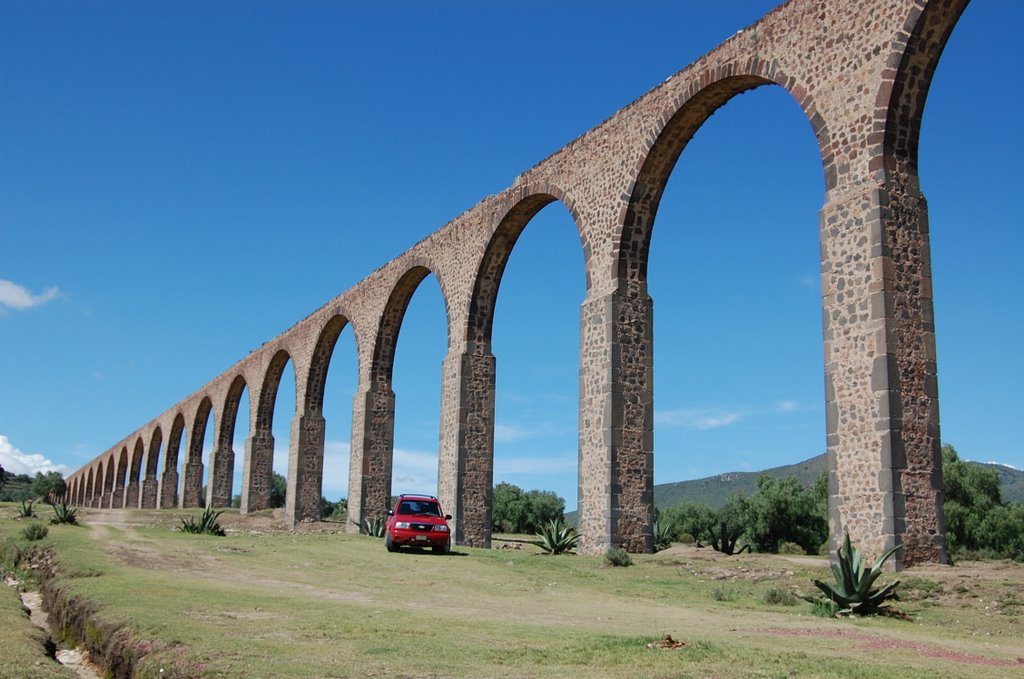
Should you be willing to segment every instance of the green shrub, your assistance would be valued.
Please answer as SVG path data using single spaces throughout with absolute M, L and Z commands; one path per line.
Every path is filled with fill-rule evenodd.
M 182 525 L 180 530 L 186 533 L 197 534 L 207 534 L 217 536 L 225 536 L 226 532 L 217 521 L 218 517 L 226 510 L 216 510 L 208 507 L 198 518 L 190 516 L 182 519 Z
M 790 606 L 795 605 L 798 601 L 797 597 L 787 589 L 780 587 L 773 586 L 768 588 L 763 596 L 764 603 L 771 605 L 779 605 Z
M 617 567 L 627 567 L 633 564 L 628 552 L 621 548 L 610 548 L 605 555 L 605 560 L 609 565 Z
M 882 565 L 901 545 L 895 545 L 880 556 L 870 570 L 865 570 L 866 564 L 859 551 L 851 545 L 849 534 L 846 534 L 843 546 L 838 550 L 837 557 L 838 563 L 831 566 L 836 583 L 832 584 L 814 580 L 814 584 L 836 605 L 838 616 L 852 613 L 861 614 L 870 614 L 877 613 L 885 601 L 896 598 L 895 588 L 899 584 L 897 580 L 880 589 L 872 589 L 874 582 L 881 574 Z
M 36 541 L 44 539 L 48 533 L 48 527 L 40 523 L 32 523 L 21 531 L 22 536 L 27 540 L 32 541 Z
M 737 600 L 740 594 L 734 589 L 730 587 L 716 586 L 712 591 L 711 595 L 714 600 L 722 602 L 732 602 Z
M 818 599 L 812 602 L 812 614 L 818 617 L 833 618 L 837 616 L 840 609 L 833 601 L 826 599 Z
M 77 509 L 69 506 L 63 502 L 62 503 L 53 505 L 54 517 L 50 522 L 52 524 L 64 524 L 77 525 Z

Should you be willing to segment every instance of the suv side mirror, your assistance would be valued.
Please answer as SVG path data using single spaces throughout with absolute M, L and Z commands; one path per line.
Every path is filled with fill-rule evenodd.
M 394 516 L 394 512 L 391 508 L 387 511 L 387 515 L 390 516 Z
M 444 516 L 445 520 L 451 520 L 452 518 L 453 517 L 449 514 L 445 514 Z

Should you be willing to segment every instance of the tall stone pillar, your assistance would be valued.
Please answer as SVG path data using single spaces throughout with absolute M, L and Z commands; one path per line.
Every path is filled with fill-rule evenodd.
M 158 492 L 159 484 L 155 476 L 151 477 L 148 476 L 142 480 L 141 491 L 141 508 L 146 509 L 156 509 L 158 500 Z
M 269 508 L 271 491 L 274 444 L 274 437 L 269 428 L 265 431 L 258 431 L 248 438 L 246 442 L 246 453 L 243 465 L 243 473 L 241 499 L 241 514 Z
M 653 551 L 653 303 L 642 282 L 621 282 L 613 293 L 596 297 L 590 291 L 581 309 L 579 472 L 580 552 L 590 554 L 601 554 L 611 547 L 620 547 L 636 553 Z
M 235 455 L 230 442 L 220 441 L 211 454 L 210 465 L 210 476 L 207 491 L 206 507 L 230 507 L 232 502 L 232 487 Z
M 115 477 L 115 486 L 113 491 L 109 497 L 109 508 L 123 508 L 125 500 L 125 487 L 124 476 L 123 475 Z
M 834 550 L 845 534 L 872 557 L 898 543 L 903 546 L 891 564 L 898 569 L 920 562 L 946 562 L 935 351 L 927 209 L 915 180 L 904 176 L 901 181 L 833 189 L 821 213 L 822 275 L 831 541 Z
M 439 498 L 444 508 L 453 518 L 453 540 L 455 544 L 489 548 L 491 544 L 492 518 L 495 391 L 495 358 L 489 351 L 477 352 L 450 352 L 442 363 L 442 393 L 439 474 Z
M 175 466 L 170 466 L 165 468 L 160 484 L 160 508 L 178 508 L 178 494 L 179 476 Z
M 320 499 L 322 491 L 325 425 L 325 420 L 318 412 L 295 416 L 292 423 L 289 450 L 289 459 L 286 504 L 286 515 L 292 526 L 303 520 L 312 520 L 316 521 L 320 519 Z
M 383 517 L 389 509 L 393 460 L 393 449 L 395 396 L 389 381 L 359 391 L 354 398 L 348 505 L 349 531 L 357 532 L 365 519 Z
M 188 461 L 185 466 L 185 470 L 184 482 L 182 492 L 182 508 L 189 508 L 199 507 L 201 505 L 202 491 L 202 484 L 204 469 L 204 464 L 200 461 Z
M 131 479 L 128 483 L 125 498 L 125 508 L 139 508 L 140 496 L 140 487 L 137 479 Z

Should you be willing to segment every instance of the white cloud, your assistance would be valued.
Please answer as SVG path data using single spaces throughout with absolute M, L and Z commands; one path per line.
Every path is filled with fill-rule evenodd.
M 730 425 L 738 421 L 742 417 L 740 412 L 700 408 L 684 408 L 671 410 L 655 412 L 655 424 L 663 426 L 674 426 L 692 429 L 705 430 L 717 428 Z
M 987 464 L 996 465 L 1019 471 L 1019 469 L 1013 465 L 1008 464 L 996 461 L 988 461 Z
M 506 443 L 520 440 L 529 436 L 529 431 L 521 426 L 513 424 L 509 425 L 499 424 L 495 424 L 494 438 L 495 442 L 502 443 Z
M 775 412 L 793 412 L 799 409 L 799 405 L 796 401 L 790 400 L 783 400 L 775 403 Z
M 16 474 L 26 474 L 33 476 L 38 472 L 58 471 L 65 477 L 72 471 L 66 465 L 54 463 L 39 453 L 30 454 L 22 452 L 11 444 L 6 436 L 0 434 L 0 464 L 7 473 Z
M 56 298 L 60 293 L 59 289 L 55 287 L 46 289 L 42 294 L 34 295 L 27 289 L 11 281 L 0 279 L 0 315 L 4 315 L 7 309 L 23 310 L 44 304 Z

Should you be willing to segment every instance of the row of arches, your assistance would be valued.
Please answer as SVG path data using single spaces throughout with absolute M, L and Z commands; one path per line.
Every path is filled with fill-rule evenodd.
M 876 553 L 900 540 L 906 562 L 945 558 L 936 467 L 939 447 L 927 258 L 927 214 L 916 184 L 916 145 L 924 97 L 941 46 L 966 3 L 877 2 L 880 14 L 874 32 L 858 31 L 853 42 L 836 42 L 814 65 L 795 57 L 791 41 L 774 40 L 779 26 L 813 26 L 819 4 L 793 0 L 525 174 L 500 195 L 488 198 L 255 352 L 191 396 L 73 475 L 69 493 L 82 504 L 114 506 L 198 506 L 203 480 L 202 442 L 210 419 L 214 428 L 206 502 L 218 507 L 230 501 L 235 460 L 232 442 L 241 393 L 250 389 L 250 423 L 243 462 L 241 505 L 244 512 L 266 508 L 274 447 L 274 406 L 285 365 L 294 365 L 296 402 L 289 443 L 287 515 L 292 522 L 317 517 L 323 478 L 325 380 L 339 334 L 351 325 L 358 359 L 358 388 L 353 402 L 348 503 L 352 522 L 385 512 L 391 489 L 395 404 L 393 369 L 399 332 L 412 295 L 428 275 L 438 280 L 445 306 L 448 350 L 442 368 L 438 493 L 453 516 L 458 543 L 488 546 L 493 475 L 495 362 L 491 344 L 498 290 L 510 254 L 525 226 L 547 205 L 559 201 L 574 219 L 584 260 L 587 294 L 580 311 L 579 504 L 583 551 L 599 552 L 614 544 L 642 552 L 653 546 L 653 306 L 646 282 L 653 226 L 669 176 L 690 140 L 711 114 L 739 93 L 770 84 L 789 91 L 810 123 L 820 151 L 826 196 L 821 223 L 827 426 L 833 539 L 847 530 Z M 833 25 L 855 24 L 863 9 L 836 2 L 826 8 Z M 180 476 L 176 456 L 187 420 L 191 423 Z M 867 86 L 853 95 L 847 89 L 852 67 Z M 155 476 L 165 431 L 167 435 L 162 477 Z M 797 39 L 821 46 L 815 29 Z

